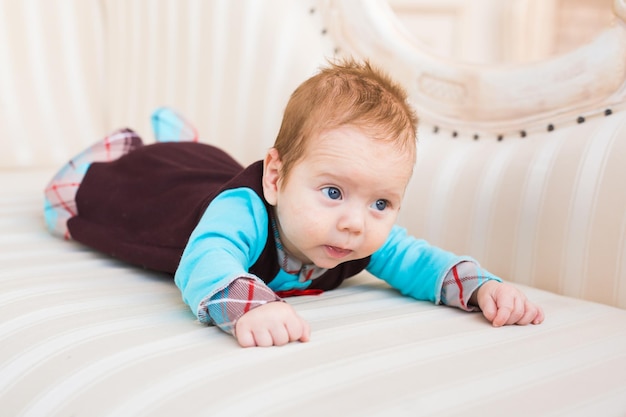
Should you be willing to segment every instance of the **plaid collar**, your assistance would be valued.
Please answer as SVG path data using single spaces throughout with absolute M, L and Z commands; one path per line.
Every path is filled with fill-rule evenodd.
M 277 250 L 278 262 L 282 270 L 292 275 L 299 275 L 299 282 L 305 282 L 319 277 L 327 271 L 327 269 L 318 267 L 313 264 L 304 264 L 299 260 L 288 254 L 285 250 L 282 244 L 275 218 L 271 215 L 271 223 L 275 242 Z

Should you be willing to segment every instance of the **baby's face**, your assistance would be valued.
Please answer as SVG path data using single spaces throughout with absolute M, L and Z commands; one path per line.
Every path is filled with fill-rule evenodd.
M 269 202 L 275 205 L 281 239 L 286 251 L 306 264 L 312 263 L 323 268 L 332 268 L 344 262 L 369 256 L 383 244 L 396 220 L 403 196 L 412 171 L 413 157 L 407 152 L 403 152 L 386 142 L 370 138 L 356 128 L 345 126 L 324 133 L 308 144 L 305 156 L 292 167 L 286 182 L 279 181 L 274 201 Z

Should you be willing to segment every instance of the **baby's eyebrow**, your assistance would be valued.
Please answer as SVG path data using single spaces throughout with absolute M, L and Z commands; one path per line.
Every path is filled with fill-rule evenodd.
M 396 193 L 388 193 L 385 198 L 389 201 L 395 204 L 399 204 L 402 200 L 402 196 Z
M 320 173 L 315 173 L 311 176 L 316 179 L 326 181 L 338 183 L 345 182 L 346 180 L 345 176 L 341 176 L 328 172 L 318 172 Z

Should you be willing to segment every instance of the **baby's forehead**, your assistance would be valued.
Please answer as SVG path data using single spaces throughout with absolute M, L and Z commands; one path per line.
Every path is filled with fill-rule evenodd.
M 310 135 L 304 145 L 304 149 L 303 156 L 323 152 L 337 148 L 343 151 L 350 152 L 350 147 L 360 150 L 364 148 L 370 152 L 374 152 L 381 157 L 388 157 L 399 161 L 410 160 L 414 163 L 416 151 L 416 142 L 414 138 L 406 137 L 397 137 L 386 135 L 384 132 L 371 128 L 352 125 L 343 125 L 338 127 L 321 130 Z
M 327 131 L 311 142 L 301 160 L 310 164 L 309 169 L 313 172 L 326 172 L 335 173 L 339 175 L 359 177 L 363 181 L 378 182 L 387 180 L 402 183 L 409 179 L 413 170 L 414 158 L 412 153 L 403 149 L 391 141 L 378 139 L 370 136 L 361 130 L 348 128 L 331 130 Z

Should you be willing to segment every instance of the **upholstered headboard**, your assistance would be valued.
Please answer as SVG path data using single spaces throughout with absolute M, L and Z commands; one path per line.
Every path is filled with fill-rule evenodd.
M 592 41 L 569 53 L 531 64 L 502 67 L 470 65 L 443 59 L 428 53 L 403 27 L 386 2 L 374 0 L 360 1 L 331 1 L 327 16 L 331 33 L 339 48 L 346 53 L 369 57 L 405 83 L 421 116 L 418 163 L 400 220 L 415 233 L 435 243 L 460 253 L 471 253 L 487 267 L 507 279 L 569 295 L 626 307 L 626 194 L 623 183 L 626 173 L 626 46 L 625 1 L 614 2 L 615 21 Z

